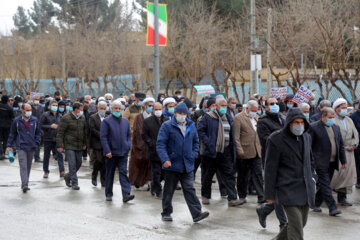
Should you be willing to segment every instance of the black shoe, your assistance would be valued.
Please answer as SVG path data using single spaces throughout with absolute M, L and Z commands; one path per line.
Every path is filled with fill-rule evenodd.
M 356 183 L 356 188 L 359 189 L 360 189 L 360 183 L 358 183 L 357 185 Z
M 106 201 L 112 201 L 112 197 L 106 197 Z
M 166 215 L 162 216 L 162 221 L 165 221 L 169 222 L 173 221 L 173 218 L 169 215 Z
M 339 209 L 336 209 L 329 211 L 329 216 L 336 216 L 342 213 Z
M 263 197 L 259 197 L 257 203 L 260 204 L 266 203 L 266 201 Z
M 22 188 L 23 193 L 25 193 L 31 189 L 26 185 L 25 184 Z
M 134 199 L 136 197 L 133 195 L 127 194 L 129 195 L 125 195 L 123 198 L 123 202 L 125 203 Z
M 43 163 L 43 161 L 41 160 L 35 160 L 36 163 Z
M 92 179 L 92 184 L 93 186 L 97 186 L 97 180 L 96 179 Z
M 163 194 L 161 193 L 156 195 L 156 199 L 162 200 L 163 198 Z
M 338 201 L 338 203 L 342 206 L 352 206 L 352 203 L 348 202 L 347 199 L 343 199 L 342 201 Z
M 212 183 L 216 183 L 216 181 L 214 180 L 212 180 Z
M 266 217 L 262 212 L 262 207 L 257 207 L 256 210 L 259 220 L 260 225 L 264 228 L 266 228 Z
M 197 217 L 193 219 L 193 223 L 194 221 L 195 223 L 200 221 L 208 217 L 209 217 L 209 213 L 210 212 L 207 211 L 203 212 Z
M 77 185 L 72 185 L 72 189 L 75 190 L 80 190 L 80 187 Z
M 71 187 L 71 181 L 69 176 L 68 175 L 67 173 L 64 177 L 65 182 L 67 187 Z
M 321 208 L 316 206 L 312 208 L 313 210 L 313 212 L 317 212 L 318 213 L 322 212 Z
M 177 185 L 176 188 L 176 190 L 181 190 L 182 189 L 180 185 Z

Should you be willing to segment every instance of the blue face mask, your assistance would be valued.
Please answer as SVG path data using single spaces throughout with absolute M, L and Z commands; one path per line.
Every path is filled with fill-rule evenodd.
M 217 109 L 215 108 L 211 108 L 210 111 L 215 111 Z
M 19 111 L 19 108 L 14 107 L 13 110 L 15 111 Z
M 269 111 L 270 109 L 270 113 L 278 113 L 279 111 L 279 105 L 270 105 L 269 109 L 270 107 Z
M 56 112 L 57 112 L 58 108 L 57 106 L 52 106 L 51 109 L 51 111 Z
M 315 106 L 316 102 L 314 99 L 312 102 L 311 100 L 311 106 Z
M 170 107 L 172 108 L 168 108 L 167 112 L 168 110 L 168 113 L 173 114 L 174 114 L 174 107 Z
M 59 112 L 64 112 L 65 109 L 63 107 L 59 107 Z
M 309 120 L 309 113 L 303 113 L 306 119 Z
M 69 111 L 70 110 L 70 106 L 66 106 L 66 110 Z
M 206 108 L 201 109 L 204 111 L 202 112 L 206 112 L 204 113 L 208 112 L 208 109 Z
M 287 104 L 287 106 L 289 109 L 293 108 L 293 104 Z
M 138 103 L 139 104 L 137 105 L 142 107 L 143 105 L 143 101 L 139 101 Z
M 117 118 L 119 118 L 121 116 L 121 112 L 112 112 L 113 116 Z
M 325 124 L 330 127 L 334 125 L 335 121 L 334 120 L 336 119 L 332 118 L 330 118 L 332 119 L 328 118 Z
M 72 112 L 73 111 L 73 107 L 70 107 L 70 111 Z
M 153 107 L 152 106 L 148 106 L 147 108 L 147 112 L 150 113 L 152 113 L 153 109 Z
M 258 115 L 261 115 L 262 113 L 261 109 L 260 111 L 259 109 L 257 112 Z
M 347 116 L 348 112 L 347 113 L 347 109 L 341 109 L 340 114 L 339 112 L 340 116 L 344 117 Z
M 123 110 L 125 110 L 125 105 L 122 105 L 121 108 Z
M 223 115 L 227 113 L 227 108 L 225 107 L 220 107 L 219 112 L 220 115 Z
M 45 105 L 45 104 L 41 104 L 41 105 L 44 109 Z

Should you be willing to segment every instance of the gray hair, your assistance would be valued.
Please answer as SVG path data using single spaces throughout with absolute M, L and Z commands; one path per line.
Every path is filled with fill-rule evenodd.
M 326 117 L 329 113 L 334 114 L 335 114 L 334 110 L 330 107 L 324 107 L 321 111 L 321 115 Z
M 121 101 L 117 100 L 113 101 L 111 104 L 111 108 L 113 108 L 115 106 L 120 106 L 121 107 L 123 105 Z
M 224 96 L 220 95 L 217 95 L 216 98 L 216 104 L 220 104 L 218 103 L 225 101 L 227 104 L 226 98 L 225 100 Z
M 251 100 L 247 102 L 247 108 L 250 108 L 254 107 L 258 108 L 259 106 L 258 102 L 254 100 Z
M 322 100 L 320 103 L 320 107 L 321 109 L 325 107 L 331 107 L 332 105 L 330 101 L 328 100 Z
M 310 107 L 309 104 L 305 103 L 301 103 L 299 106 L 299 107 L 301 110 L 304 109 L 308 109 L 309 111 Z
M 103 101 L 99 101 L 97 105 L 98 107 L 101 106 L 107 106 L 107 102 Z

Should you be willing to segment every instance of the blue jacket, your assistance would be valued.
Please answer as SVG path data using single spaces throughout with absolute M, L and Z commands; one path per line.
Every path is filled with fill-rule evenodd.
M 187 117 L 186 122 L 187 129 L 184 137 L 179 126 L 174 118 L 163 123 L 159 131 L 156 145 L 156 149 L 159 157 L 162 163 L 167 161 L 171 161 L 171 167 L 167 168 L 162 167 L 164 170 L 183 173 L 184 172 L 188 173 L 194 171 L 194 161 L 198 154 L 199 150 L 199 141 L 195 123 L 188 118 Z
M 355 126 L 359 134 L 360 134 L 360 113 L 357 109 L 357 111 L 351 114 L 350 118 L 352 119 Z
M 38 119 L 32 115 L 29 119 L 29 130 L 26 129 L 26 126 L 22 116 L 22 114 L 14 119 L 11 126 L 9 138 L 7 144 L 8 147 L 13 147 L 16 141 L 16 147 L 18 150 L 31 151 L 35 150 L 40 144 L 41 140 L 41 128 Z
M 113 156 L 127 156 L 131 146 L 131 134 L 129 121 L 123 117 L 117 118 L 112 115 L 102 120 L 100 127 L 100 138 L 103 149 L 103 154 L 105 155 L 111 152 Z
M 218 129 L 219 124 L 219 120 L 215 119 L 214 119 L 208 114 L 204 114 L 204 115 L 198 125 L 197 130 L 198 128 L 199 138 L 203 141 L 204 145 L 203 152 L 202 151 L 201 155 L 212 158 L 216 158 L 217 153 L 216 152 L 216 145 Z M 232 147 L 233 155 L 233 159 L 235 163 L 236 159 L 236 147 L 234 137 L 232 120 L 231 116 L 227 114 L 226 116 L 229 122 L 231 127 L 230 134 L 230 146 Z

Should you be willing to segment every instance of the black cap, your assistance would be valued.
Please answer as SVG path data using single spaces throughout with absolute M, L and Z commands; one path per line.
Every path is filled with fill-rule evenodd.
M 140 99 L 140 101 L 142 101 L 146 98 L 146 94 L 141 92 L 136 92 L 135 95 L 136 98 Z
M 208 108 L 215 103 L 216 103 L 216 99 L 214 98 L 209 98 L 207 101 L 207 108 Z

